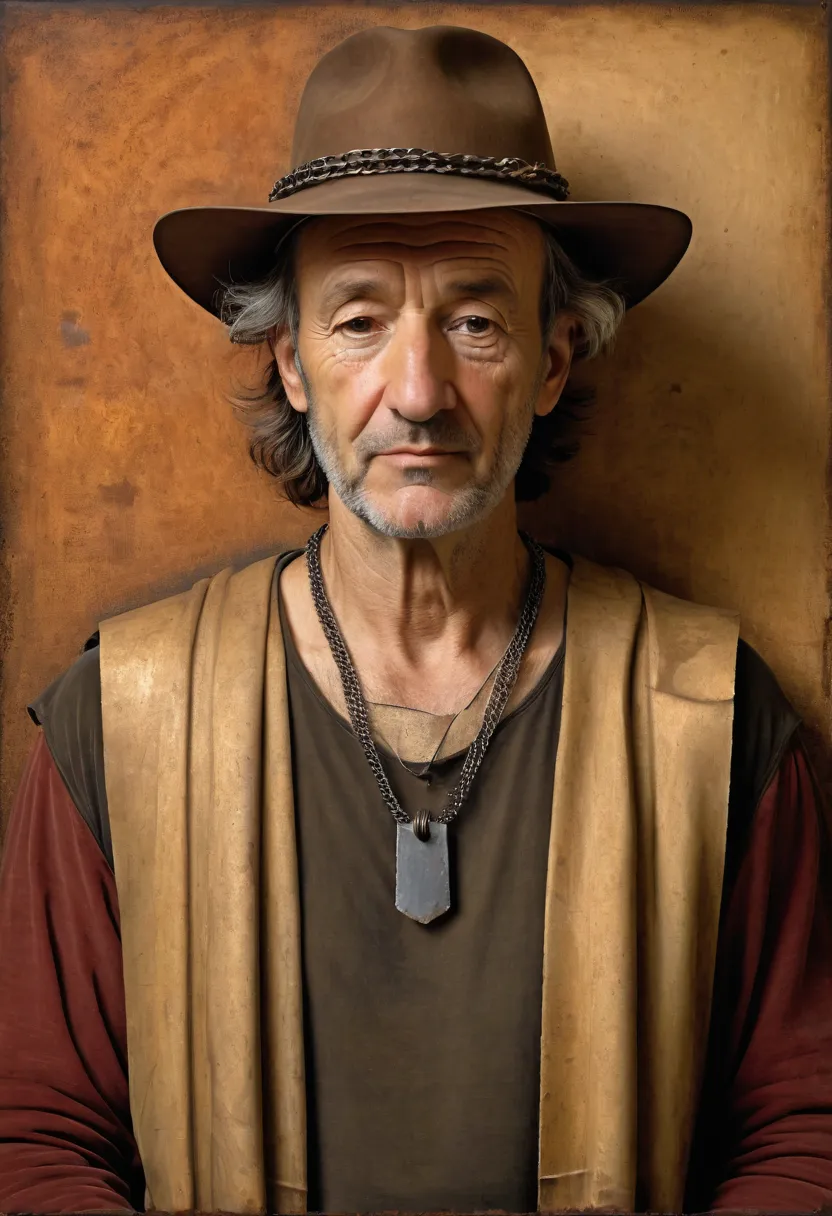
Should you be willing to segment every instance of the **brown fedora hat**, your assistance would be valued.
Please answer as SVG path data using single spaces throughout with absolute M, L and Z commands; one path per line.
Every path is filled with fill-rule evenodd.
M 292 149 L 292 169 L 275 183 L 265 207 L 189 207 L 172 211 L 159 218 L 153 232 L 154 247 L 166 272 L 197 303 L 217 316 L 223 281 L 246 282 L 269 273 L 278 242 L 304 216 L 449 212 L 501 207 L 517 208 L 555 229 L 561 245 L 588 277 L 609 282 L 632 307 L 662 283 L 683 257 L 691 236 L 691 220 L 677 209 L 640 202 L 568 202 L 568 183 L 558 174 L 539 94 L 524 63 L 509 46 L 484 33 L 460 27 L 437 26 L 411 30 L 377 26 L 350 36 L 325 55 L 311 72 L 300 101 Z

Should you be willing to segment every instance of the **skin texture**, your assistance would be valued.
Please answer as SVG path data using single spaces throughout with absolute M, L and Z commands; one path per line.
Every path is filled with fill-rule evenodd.
M 297 362 L 289 333 L 277 332 L 270 338 L 292 408 L 308 413 L 315 451 L 330 479 L 330 526 L 321 551 L 326 589 L 368 698 L 442 715 L 466 705 L 505 649 L 515 628 L 529 575 L 529 558 L 518 532 L 512 483 L 534 418 L 555 409 L 569 372 L 577 330 L 573 318 L 560 314 L 544 349 L 538 316 L 545 251 L 536 222 L 503 209 L 458 215 L 327 217 L 303 226 L 295 264 L 300 308 Z M 344 710 L 338 674 L 311 604 L 304 562 L 294 562 L 282 575 L 283 605 L 302 659 L 336 708 Z M 510 706 L 534 684 L 561 641 L 567 569 L 552 557 L 548 562 L 547 593 Z

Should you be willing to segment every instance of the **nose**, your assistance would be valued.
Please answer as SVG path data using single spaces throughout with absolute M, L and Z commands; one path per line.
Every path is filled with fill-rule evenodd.
M 414 422 L 425 422 L 442 410 L 452 409 L 457 401 L 451 378 L 452 365 L 447 344 L 438 328 L 424 313 L 414 313 L 401 317 L 385 350 L 383 373 L 385 378 L 384 403 L 407 420 Z

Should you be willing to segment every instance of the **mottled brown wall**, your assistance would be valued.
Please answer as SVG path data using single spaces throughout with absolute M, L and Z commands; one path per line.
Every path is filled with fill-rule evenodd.
M 214 568 L 308 534 L 311 518 L 283 504 L 247 461 L 243 438 L 222 397 L 231 376 L 250 371 L 250 353 L 231 353 L 222 329 L 167 282 L 151 250 L 154 217 L 176 205 L 263 202 L 288 153 L 291 115 L 308 69 L 329 46 L 368 23 L 477 25 L 508 41 L 525 58 L 542 92 L 560 166 L 575 196 L 654 200 L 690 211 L 696 230 L 691 252 L 672 280 L 629 318 L 615 355 L 598 370 L 601 394 L 593 432 L 578 463 L 562 472 L 549 502 L 533 512 L 538 531 L 602 559 L 615 560 L 675 592 L 741 608 L 746 630 L 816 729 L 829 735 L 829 703 L 821 681 L 828 606 L 826 476 L 829 430 L 825 309 L 827 89 L 824 17 L 819 7 L 474 7 L 409 4 L 405 7 L 57 8 L 4 6 L 2 122 L 2 505 L 5 620 L 0 791 L 4 812 L 34 730 L 22 706 L 69 662 L 98 619 Z

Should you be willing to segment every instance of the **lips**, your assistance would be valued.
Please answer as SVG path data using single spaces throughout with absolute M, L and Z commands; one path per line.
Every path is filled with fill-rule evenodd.
M 435 448 L 423 448 L 419 449 L 407 448 L 398 448 L 379 453 L 379 455 L 401 455 L 424 456 L 453 455 L 459 452 L 450 450 Z

